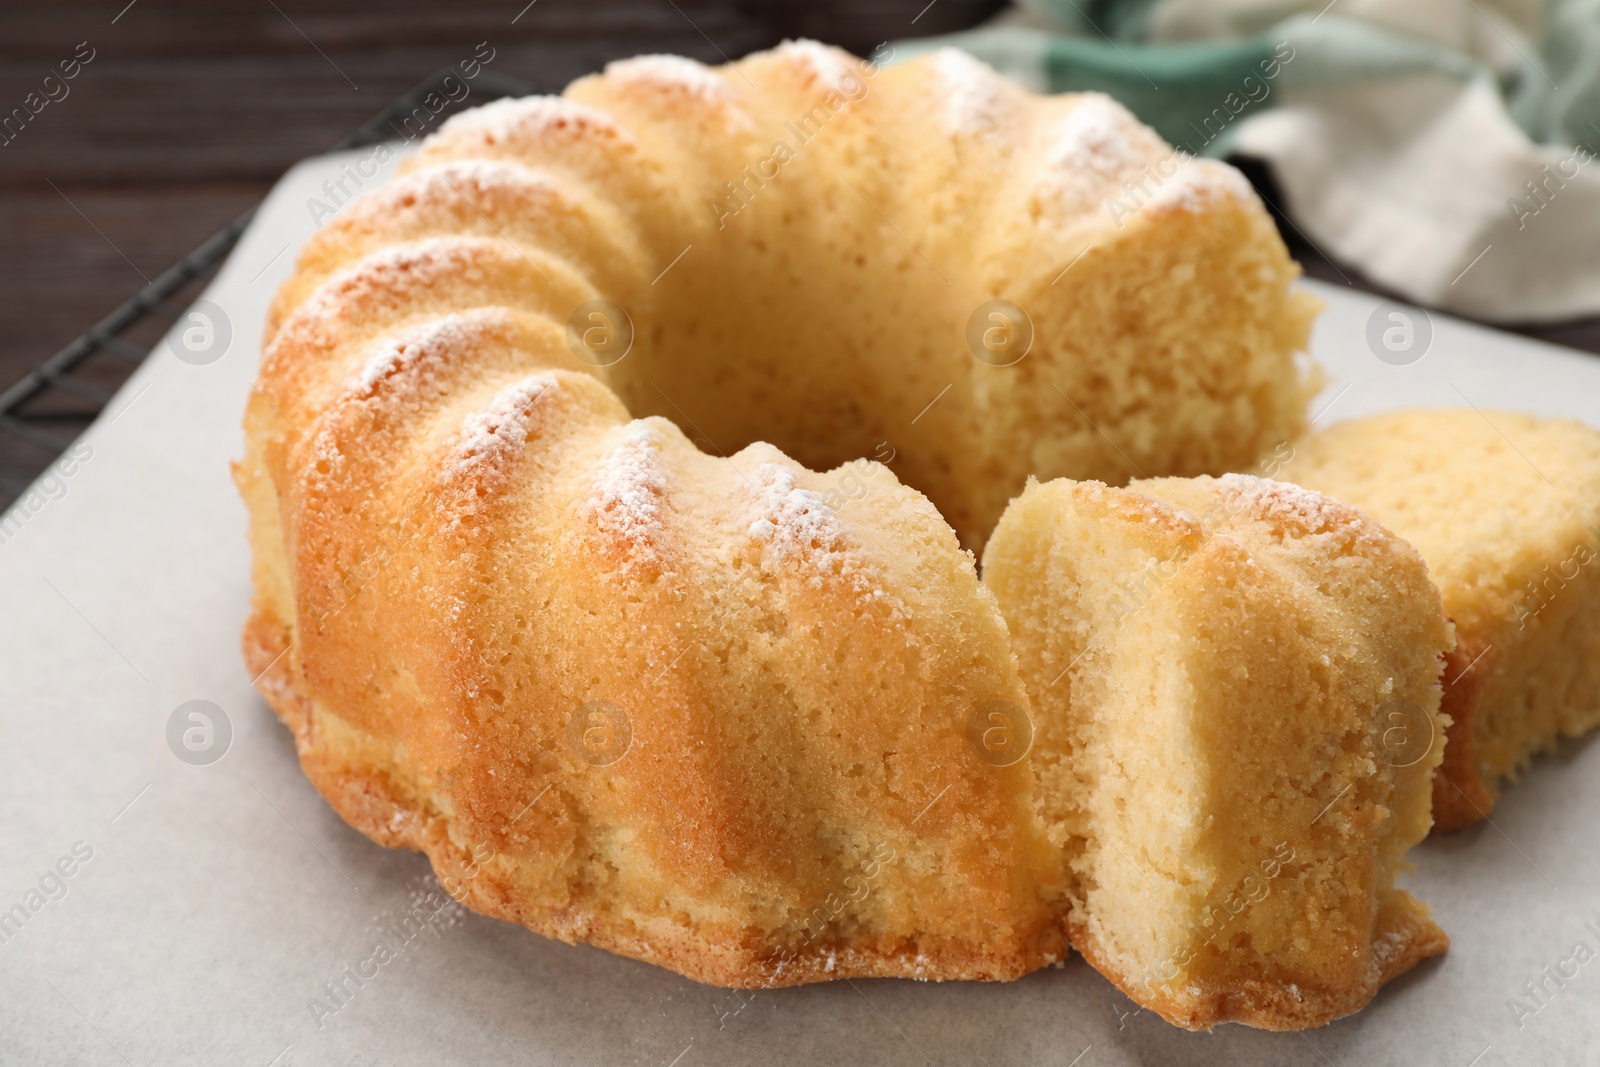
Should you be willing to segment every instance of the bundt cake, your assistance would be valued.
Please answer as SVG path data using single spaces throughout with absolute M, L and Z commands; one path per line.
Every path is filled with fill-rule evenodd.
M 1404 855 L 1430 828 L 1430 778 L 1443 753 L 1438 664 L 1453 640 L 1417 551 L 1347 506 L 1291 485 L 1240 475 L 1213 478 L 1140 480 L 1121 490 L 1095 482 L 1032 483 L 1007 509 L 984 554 L 984 580 L 999 599 L 1035 710 L 1033 764 L 1046 823 L 1059 829 L 1073 946 L 1136 1001 L 1191 1029 L 1233 1020 L 1274 1030 L 1319 1025 L 1364 1006 L 1382 983 L 1446 948 L 1447 940 L 1421 905 L 1393 884 Z
M 1397 412 L 1346 422 L 1298 441 L 1282 476 L 1331 494 L 1362 510 L 1419 548 L 1440 588 L 1445 612 L 1455 620 L 1459 644 L 1444 668 L 1444 709 L 1452 719 L 1443 765 L 1434 785 L 1434 818 L 1439 829 L 1457 829 L 1487 817 L 1505 782 L 1515 779 L 1537 753 L 1600 726 L 1600 481 L 1600 432 L 1576 421 L 1462 408 Z
M 348 822 L 384 845 L 421 849 L 463 903 L 559 939 L 582 940 L 710 982 L 754 988 L 841 977 L 1012 978 L 1063 956 L 1059 850 L 1039 816 L 1028 759 L 1029 703 L 1000 612 L 971 556 L 1029 473 L 1124 479 L 1134 472 L 1187 473 L 1242 465 L 1302 427 L 1308 374 L 1297 362 L 1314 310 L 1265 210 L 1233 169 L 1176 155 L 1105 96 L 1035 97 L 953 51 L 890 68 L 811 43 L 792 43 L 718 70 L 670 56 L 621 61 L 551 97 L 501 101 L 455 117 L 416 150 L 393 182 L 353 203 L 313 236 L 272 306 L 236 477 L 249 508 L 256 594 L 244 649 L 257 684 L 293 732 L 306 774 Z

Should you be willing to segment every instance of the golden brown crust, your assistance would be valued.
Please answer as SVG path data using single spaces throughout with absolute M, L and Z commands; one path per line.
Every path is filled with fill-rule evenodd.
M 315 787 L 347 823 L 384 847 L 412 849 L 426 854 L 442 884 L 463 905 L 570 944 L 584 942 L 633 959 L 662 966 L 706 984 L 742 989 L 777 988 L 842 978 L 907 977 L 928 980 L 1014 980 L 1066 955 L 1065 937 L 1052 927 L 1039 931 L 1038 937 L 1005 945 L 989 945 L 965 939 L 881 938 L 850 945 L 822 942 L 775 952 L 768 937 L 732 929 L 708 932 L 663 920 L 644 930 L 621 931 L 597 910 L 581 907 L 544 910 L 529 907 L 513 878 L 451 842 L 443 818 L 427 815 L 388 778 L 371 767 L 333 766 L 316 740 L 319 718 L 292 657 L 285 629 L 257 609 L 245 626 L 241 650 L 259 691 L 295 737 L 302 768 Z
M 1322 1026 L 1360 1010 L 1371 1000 L 1377 989 L 1425 960 L 1448 950 L 1449 938 L 1408 894 L 1402 893 L 1380 913 L 1379 927 L 1374 938 L 1374 966 L 1366 981 L 1322 988 L 1311 987 L 1307 983 L 1245 979 L 1224 988 L 1188 986 L 1180 993 L 1170 993 L 1139 982 L 1109 964 L 1081 923 L 1068 919 L 1068 931 L 1073 949 L 1131 999 L 1175 1025 L 1194 1031 L 1209 1030 L 1222 1023 L 1237 1023 L 1265 1030 L 1286 1031 Z
M 1444 759 L 1434 779 L 1433 796 L 1434 830 L 1441 832 L 1459 830 L 1487 818 L 1497 798 L 1481 776 L 1474 744 L 1474 728 L 1484 690 L 1495 669 L 1497 654 L 1492 648 L 1486 648 L 1480 637 L 1458 631 L 1458 645 L 1446 655 L 1441 679 L 1444 689 L 1441 712 L 1452 719 L 1447 729 Z
M 1442 954 L 1448 950 L 1450 943 L 1449 937 L 1431 918 L 1426 907 L 1403 891 L 1399 891 L 1380 915 L 1380 929 L 1375 941 L 1375 953 L 1379 966 L 1377 984 L 1381 986 L 1406 973 L 1422 961 Z
M 368 768 L 353 770 L 331 765 L 323 748 L 316 743 L 316 716 L 291 657 L 286 631 L 258 609 L 246 623 L 242 643 L 245 662 L 258 690 L 294 736 L 302 768 L 317 789 L 348 824 L 384 847 L 423 850 L 428 835 L 426 821 L 392 781 Z

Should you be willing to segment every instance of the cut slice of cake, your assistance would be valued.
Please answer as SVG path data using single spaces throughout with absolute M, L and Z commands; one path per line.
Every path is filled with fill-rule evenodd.
M 1600 725 L 1600 489 L 1600 432 L 1576 421 L 1470 409 L 1402 411 L 1343 423 L 1299 441 L 1281 476 L 1321 490 L 1359 508 L 1419 549 L 1441 591 L 1445 611 L 1456 623 L 1459 644 L 1446 666 L 1444 710 L 1453 719 L 1441 773 L 1435 782 L 1434 812 L 1439 829 L 1457 829 L 1487 817 L 1506 782 L 1515 780 L 1534 755 Z
M 1430 778 L 1443 750 L 1438 671 L 1453 638 L 1419 554 L 1353 508 L 1297 487 L 1237 474 L 1215 479 L 1153 479 L 1115 490 L 1097 482 L 1033 482 L 1008 508 L 985 550 L 984 579 L 999 599 L 1035 710 L 1033 761 L 1044 815 L 1062 849 L 1069 900 L 1068 927 L 1076 948 L 1133 999 L 1179 1025 L 1197 1030 L 1231 1020 L 1274 1030 L 1319 1025 L 1364 1006 L 1381 984 L 1448 946 L 1423 906 L 1393 885 L 1406 853 L 1430 828 Z

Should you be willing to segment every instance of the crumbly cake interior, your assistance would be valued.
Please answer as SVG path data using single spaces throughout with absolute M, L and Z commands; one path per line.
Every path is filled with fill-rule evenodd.
M 1281 476 L 1345 500 L 1415 545 L 1426 559 L 1462 645 L 1445 671 L 1448 707 L 1455 719 L 1443 770 L 1435 785 L 1435 817 L 1441 829 L 1458 828 L 1486 817 L 1505 783 L 1515 780 L 1535 754 L 1552 750 L 1561 737 L 1574 737 L 1600 726 L 1600 471 L 1600 433 L 1580 422 L 1496 411 L 1446 409 L 1397 412 L 1341 423 L 1299 441 Z
M 1381 983 L 1446 945 L 1422 907 L 1392 885 L 1405 853 L 1429 828 L 1429 777 L 1443 751 L 1438 664 L 1452 638 L 1416 552 L 1342 505 L 1294 487 L 1238 475 L 1219 479 L 1136 481 L 1120 492 L 1097 483 L 1033 483 L 1008 510 L 985 552 L 985 580 L 1002 604 L 1036 714 L 1034 764 L 1047 825 L 1056 828 L 1066 867 L 1074 945 L 1137 1001 L 1190 1028 L 1234 1020 L 1277 1029 L 1320 1024 L 1361 1007 Z

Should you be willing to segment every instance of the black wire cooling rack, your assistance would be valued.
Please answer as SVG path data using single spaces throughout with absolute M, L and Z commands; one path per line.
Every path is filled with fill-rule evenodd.
M 80 412 L 71 420 L 86 425 L 111 401 L 115 390 L 74 376 L 73 372 L 98 353 L 109 354 L 120 369 L 119 386 L 148 355 L 170 325 L 179 320 L 223 262 L 255 214 L 254 207 L 219 231 L 117 308 L 0 393 L 0 432 L 23 439 L 38 457 L 27 476 L 40 474 L 74 442 L 60 437 L 61 417 L 29 413 L 30 409 L 46 409 L 53 390 L 77 399 Z M 443 68 L 399 97 L 330 149 L 335 150 L 363 147 L 394 138 L 397 121 L 413 117 L 431 92 L 450 99 L 446 78 L 459 76 L 454 67 Z M 530 94 L 537 89 L 531 82 L 483 70 L 472 81 L 474 101 Z M 0 474 L 0 513 L 27 490 L 26 484 Z M 453 110 L 449 107 L 423 111 L 436 121 Z M 134 339 L 149 336 L 148 344 Z M 85 401 L 92 409 L 81 413 Z

